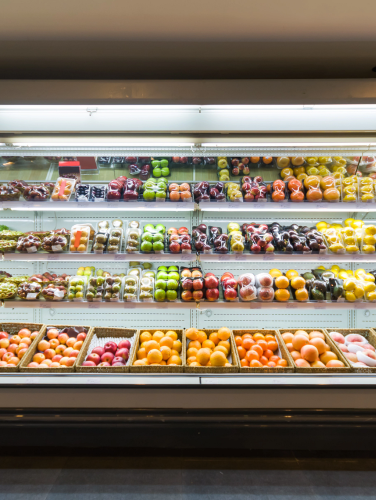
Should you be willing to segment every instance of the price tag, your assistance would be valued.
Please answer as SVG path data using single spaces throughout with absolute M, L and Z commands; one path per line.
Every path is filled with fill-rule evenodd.
M 324 303 L 318 303 L 314 304 L 314 309 L 325 309 L 326 307 Z
M 63 290 L 55 290 L 54 293 L 54 300 L 59 300 L 64 297 L 65 293 Z
M 241 254 L 242 255 L 235 255 L 235 261 L 243 261 L 245 260 L 245 256 Z
M 47 260 L 57 260 L 59 259 L 59 255 L 55 254 L 57 255 L 53 254 L 48 254 L 47 256 Z
M 29 253 L 33 253 L 37 252 L 37 248 L 34 246 L 26 248 L 28 254 Z
M 26 297 L 28 301 L 29 300 L 33 300 L 37 298 L 37 293 L 27 293 Z
M 117 253 L 119 254 L 114 254 L 114 260 L 125 260 L 125 254 L 121 254 Z
M 28 384 L 35 384 L 39 382 L 39 377 L 28 377 L 25 379 L 25 383 Z
M 220 254 L 220 258 L 219 260 L 229 261 L 230 259 L 230 255 L 226 254 L 222 254 L 221 256 Z
M 353 260 L 363 260 L 363 256 L 360 254 L 353 254 Z
M 99 384 L 101 383 L 101 379 L 97 378 L 90 378 L 86 379 L 86 384 L 88 385 Z
M 329 260 L 329 255 L 325 254 L 326 255 L 320 255 L 319 253 L 318 258 L 318 260 L 322 261 L 326 261 Z
M 99 308 L 99 303 L 97 302 L 88 302 L 88 307 L 91 308 Z
M 40 301 L 42 302 L 39 302 L 39 307 L 42 308 L 50 308 L 52 307 L 51 303 L 47 302 L 48 301 L 44 302 Z
M 263 256 L 263 260 L 265 261 L 274 260 L 275 257 L 274 254 L 266 254 Z
M 297 304 L 293 302 L 287 302 L 286 304 L 286 308 L 297 308 Z
M 354 305 L 355 309 L 363 309 L 364 307 L 364 303 L 360 302 L 355 302 Z
M 181 256 L 181 260 L 186 261 L 190 261 L 192 259 L 192 255 L 194 254 L 191 253 L 189 254 L 182 254 Z
M 58 252 L 62 251 L 62 249 L 61 245 L 52 245 L 51 248 L 54 252 Z
M 316 204 L 315 207 L 315 208 L 319 209 L 324 207 L 320 204 Z

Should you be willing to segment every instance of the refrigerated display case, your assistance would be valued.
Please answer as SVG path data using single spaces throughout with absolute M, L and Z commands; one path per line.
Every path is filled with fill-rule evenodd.
M 161 330 L 179 332 L 179 338 L 189 350 L 186 329 L 215 332 L 223 326 L 239 331 L 321 330 L 326 333 L 358 328 L 373 339 L 376 322 L 375 278 L 376 146 L 372 131 L 376 110 L 373 104 L 332 106 L 209 106 L 205 105 L 97 106 L 0 106 L 0 187 L 2 271 L 14 276 L 32 277 L 46 288 L 45 273 L 68 276 L 65 290 L 57 294 L 55 283 L 48 278 L 49 292 L 39 294 L 24 287 L 21 293 L 5 289 L 0 311 L 2 323 L 27 323 L 134 329 L 139 332 Z M 74 363 L 72 370 L 54 372 L 46 368 L 35 371 L 20 359 L 20 371 L 0 372 L 0 390 L 5 396 L 3 408 L 46 411 L 54 409 L 143 411 L 206 411 L 213 419 L 216 411 L 251 411 L 280 412 L 373 410 L 376 406 L 374 391 L 376 380 L 373 370 L 358 370 L 334 343 L 331 348 L 343 362 L 340 370 L 310 368 L 306 371 L 288 359 L 289 370 L 244 370 L 234 342 L 226 361 L 232 370 L 210 370 L 182 354 L 180 370 L 142 369 L 131 371 L 137 356 L 135 351 L 128 371 L 79 371 Z M 103 282 L 96 277 L 119 276 L 119 291 L 99 292 Z M 139 269 L 134 283 L 125 284 L 131 270 Z M 64 173 L 66 165 L 80 166 L 78 173 Z M 263 282 L 261 274 L 270 274 L 272 283 Z M 2 274 L 2 283 L 12 283 L 12 278 Z M 231 272 L 235 286 L 223 276 Z M 206 274 L 217 279 L 205 285 Z M 286 341 L 281 352 L 291 351 Z M 330 273 L 322 279 L 322 268 Z

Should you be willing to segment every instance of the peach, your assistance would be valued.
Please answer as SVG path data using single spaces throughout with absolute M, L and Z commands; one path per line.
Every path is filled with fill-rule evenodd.
M 294 348 L 292 343 L 290 342 L 286 344 L 286 346 L 288 350 L 290 353 L 294 351 Z
M 16 353 L 18 354 L 19 351 L 23 349 L 27 349 L 29 346 L 26 344 L 22 342 L 22 343 L 19 344 L 17 348 Z
M 66 366 L 73 366 L 73 365 L 75 362 L 76 358 L 70 357 L 66 363 Z
M 304 346 L 303 346 L 301 350 L 301 357 L 311 363 L 317 361 L 319 356 L 319 354 L 317 348 L 313 345 L 308 344 Z
M 67 342 L 69 338 L 67 334 L 66 333 L 62 333 L 58 335 L 58 339 L 61 344 L 66 344 L 66 342 Z
M 39 342 L 38 346 L 38 350 L 43 352 L 44 351 L 48 349 L 50 349 L 50 343 L 48 341 L 44 340 L 43 340 Z
M 53 329 L 49 329 L 47 333 L 47 338 L 51 340 L 54 339 L 58 338 L 59 334 L 59 331 L 57 329 L 51 328 Z
M 78 351 L 81 349 L 83 342 L 83 341 L 78 341 L 73 345 L 73 349 L 75 350 L 79 350 Z
M 18 357 L 14 356 L 13 357 L 9 359 L 8 364 L 11 364 L 17 366 L 20 361 L 20 359 Z
M 337 332 L 330 332 L 330 337 L 336 342 L 340 344 L 345 344 L 345 338 L 341 333 Z
M 292 343 L 292 338 L 293 340 L 294 336 L 293 334 L 289 332 L 286 332 L 282 334 L 282 337 L 286 344 L 288 343 Z
M 325 365 L 320 361 L 318 360 L 312 363 L 311 364 L 311 368 L 325 368 Z
M 8 339 L 3 338 L 3 339 L 0 340 L 0 348 L 4 348 L 7 349 L 9 347 L 10 343 Z
M 305 360 L 301 358 L 300 358 L 296 360 L 295 359 L 295 363 L 297 367 L 302 368 L 310 368 L 310 364 Z
M 337 360 L 338 358 L 336 354 L 330 351 L 328 351 L 326 352 L 320 356 L 320 361 L 326 365 L 327 365 L 328 362 L 332 360 Z
M 298 335 L 303 335 L 307 337 L 309 340 L 309 336 L 307 332 L 303 330 L 297 330 L 294 335 L 296 337 Z
M 33 362 L 35 362 L 39 364 L 43 361 L 45 360 L 45 355 L 42 353 L 36 353 L 33 357 Z
M 367 350 L 364 350 L 362 354 L 363 354 L 375 360 L 376 360 L 376 356 L 375 352 L 369 349 L 365 349 Z
M 78 334 L 77 337 L 77 341 L 81 341 L 83 342 L 86 338 L 86 333 L 82 332 Z
M 18 345 L 25 345 L 30 346 L 32 342 L 31 338 L 25 337 L 21 339 L 21 343 Z
M 0 351 L 0 359 L 2 359 L 2 358 L 7 351 L 5 348 L 1 348 Z
M 331 349 L 329 345 L 325 343 L 325 351 L 330 351 Z
M 57 341 L 59 340 L 54 338 L 50 340 L 50 348 L 55 349 L 56 349 L 56 347 L 60 345 L 59 341 Z
M 67 364 L 70 358 L 68 357 L 63 357 L 60 361 L 60 365 L 64 365 L 68 366 Z
M 22 358 L 25 354 L 27 352 L 27 348 L 23 348 L 19 350 L 17 354 L 19 359 L 23 359 Z
M 66 348 L 65 344 L 60 344 L 62 345 L 58 345 L 55 350 L 56 352 L 56 354 L 63 354 L 63 352 L 64 352 Z
M 7 347 L 7 351 L 15 354 L 18 346 L 18 344 L 10 344 L 8 348 Z
M 301 358 L 301 356 L 300 352 L 293 350 L 294 351 L 290 352 L 293 359 L 296 361 L 296 360 Z
M 307 334 L 307 336 L 303 335 L 295 335 L 292 341 L 293 346 L 295 350 L 300 351 L 304 345 L 305 345 L 309 343 L 309 339 Z
M 21 341 L 21 337 L 18 336 L 18 335 L 14 335 L 9 339 L 11 344 L 19 344 Z
M 39 368 L 40 365 L 38 364 L 40 363 L 32 362 L 28 364 L 28 367 L 33 368 Z
M 338 346 L 342 352 L 346 353 L 350 352 L 349 351 L 347 346 L 343 344 L 339 344 Z
M 7 362 L 3 361 L 0 361 L 0 367 L 3 367 L 7 366 Z
M 73 347 L 76 342 L 77 341 L 75 337 L 72 337 L 68 338 L 68 339 L 66 343 L 67 347 Z
M 65 357 L 69 357 L 71 353 L 74 350 L 73 347 L 67 347 L 63 352 L 63 356 Z
M 350 361 L 355 363 L 358 362 L 358 359 L 356 354 L 354 353 L 345 353 L 346 358 L 350 360 Z
M 50 367 L 46 364 L 44 363 L 40 363 L 42 364 L 38 365 L 39 369 L 40 368 L 46 369 Z
M 364 337 L 358 334 L 348 334 L 346 338 L 346 343 L 352 342 L 351 343 L 355 342 L 359 342 L 363 343 L 367 342 Z
M 330 360 L 326 365 L 327 368 L 341 367 L 345 367 L 345 366 L 343 362 L 338 360 Z
M 60 360 L 64 357 L 62 355 L 58 354 L 57 354 L 50 360 L 54 363 L 56 363 L 56 362 L 60 364 Z
M 77 350 L 73 350 L 70 355 L 70 357 L 74 357 L 75 358 L 79 355 L 79 351 Z
M 51 359 L 46 359 L 40 364 L 43 364 L 49 366 L 53 363 L 52 362 Z
M 3 355 L 2 360 L 2 361 L 6 361 L 8 363 L 11 358 L 13 357 L 13 353 L 11 352 L 7 352 Z
M 319 354 L 323 354 L 326 350 L 325 347 L 326 343 L 325 342 L 322 338 L 317 337 L 313 337 L 309 342 L 309 344 L 315 346 L 318 351 Z
M 22 329 L 18 332 L 18 336 L 21 338 L 30 338 L 31 336 L 31 331 L 28 329 Z
M 323 333 L 316 331 L 312 331 L 309 335 L 309 339 L 312 340 L 314 338 L 320 338 L 324 340 L 325 340 L 325 335 Z
M 36 332 L 32 332 L 30 337 L 33 341 L 39 334 L 39 332 L 35 331 Z
M 61 366 L 59 362 L 52 362 L 50 366 L 50 368 L 60 368 Z
M 55 350 L 53 349 L 46 349 L 44 352 L 44 354 L 47 360 L 48 359 L 52 359 L 56 354 Z

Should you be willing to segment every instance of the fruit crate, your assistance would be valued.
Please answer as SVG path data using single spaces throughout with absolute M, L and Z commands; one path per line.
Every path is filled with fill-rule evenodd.
M 330 332 L 333 331 L 340 333 L 345 337 L 350 334 L 358 334 L 364 336 L 372 346 L 376 348 L 376 331 L 373 329 L 354 329 L 333 328 L 329 329 L 325 329 L 325 333 L 329 335 Z M 356 373 L 376 373 L 376 367 L 356 367 L 352 366 L 352 371 Z
M 218 373 L 239 373 L 239 365 L 238 358 L 236 355 L 236 351 L 237 351 L 235 343 L 233 331 L 231 329 L 230 342 L 231 347 L 230 354 L 228 359 L 232 366 L 230 367 L 217 367 L 207 366 L 193 367 L 189 365 L 185 364 L 185 372 L 192 373 L 201 373 L 205 374 Z M 212 333 L 218 332 L 218 329 L 199 329 L 206 333 L 208 337 Z M 187 345 L 188 340 L 185 334 L 185 329 L 184 332 L 184 340 L 183 345 L 187 349 L 188 343 Z
M 287 360 L 287 367 L 282 367 L 278 368 L 268 367 L 263 368 L 261 367 L 242 367 L 240 364 L 240 359 L 237 348 L 235 349 L 235 353 L 237 360 L 237 362 L 240 368 L 240 373 L 291 373 L 295 372 L 295 365 L 293 360 L 281 336 L 277 330 L 267 329 L 238 329 L 233 331 L 234 337 L 238 335 L 241 336 L 246 333 L 254 334 L 259 332 L 265 335 L 269 334 L 275 336 L 279 349 L 281 358 Z
M 39 323 L 34 323 L 12 322 L 5 322 L 0 324 L 1 331 L 6 332 L 11 335 L 15 335 L 23 328 L 28 328 L 31 332 L 35 331 L 39 331 L 39 335 L 32 341 L 24 356 L 24 358 L 29 354 L 30 350 L 32 350 L 41 332 L 44 325 Z M 18 372 L 22 363 L 22 357 L 17 366 L 12 366 L 0 367 L 0 372 L 10 373 L 11 372 Z
M 139 331 L 135 329 L 102 327 L 94 327 L 87 337 L 86 341 L 77 358 L 76 367 L 76 372 L 103 373 L 121 373 L 128 372 L 133 353 L 135 349 Z M 114 367 L 97 367 L 82 366 L 82 364 L 85 360 L 89 350 L 90 345 L 93 339 L 95 334 L 100 339 L 107 339 L 112 338 L 118 341 L 127 339 L 131 341 L 131 347 L 128 360 L 125 366 L 121 367 L 114 366 Z
M 337 347 L 336 343 L 332 340 L 324 329 L 314 328 L 296 328 L 292 329 L 281 329 L 277 330 L 280 335 L 284 333 L 290 332 L 294 334 L 297 330 L 303 330 L 309 334 L 313 331 L 316 331 L 324 334 L 325 338 L 325 342 L 330 346 L 332 352 L 333 352 L 337 355 L 338 359 L 344 363 L 346 367 L 322 368 L 303 368 L 299 367 L 294 363 L 295 371 L 299 373 L 323 373 L 327 374 L 336 373 L 348 373 L 353 371 L 353 370 L 350 364 L 343 354 L 341 350 Z M 286 345 L 282 337 L 282 341 L 285 346 Z
M 87 332 L 85 340 L 81 348 L 84 349 L 93 327 L 89 326 L 81 325 L 61 325 L 45 324 L 41 330 L 40 334 L 35 340 L 32 347 L 28 352 L 22 359 L 20 366 L 20 372 L 45 373 L 65 373 L 74 372 L 77 364 L 77 358 L 73 365 L 69 367 L 63 368 L 45 368 L 29 367 L 27 366 L 31 361 L 34 355 L 38 349 L 38 345 L 41 340 L 46 339 L 47 328 L 50 327 L 61 329 L 72 327 L 80 327 L 85 328 Z
M 158 329 L 140 328 L 137 335 L 136 340 L 132 348 L 133 351 L 130 359 L 129 368 L 129 372 L 144 373 L 180 373 L 184 372 L 184 368 L 186 364 L 186 346 L 184 334 L 184 330 L 176 328 Z M 182 344 L 182 350 L 180 355 L 183 364 L 176 366 L 150 366 L 146 365 L 142 366 L 134 366 L 134 363 L 137 359 L 137 352 L 140 346 L 140 334 L 145 331 L 146 331 L 152 334 L 158 331 L 165 333 L 169 331 L 175 331 L 178 336 L 178 340 L 180 340 Z

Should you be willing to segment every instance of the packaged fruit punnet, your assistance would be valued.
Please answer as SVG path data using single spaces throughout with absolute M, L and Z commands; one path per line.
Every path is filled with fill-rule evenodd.
M 74 301 L 77 302 L 81 302 L 84 300 L 87 277 L 85 276 L 73 276 L 75 277 L 71 277 L 69 284 L 68 293 L 68 300 Z
M 40 283 L 32 282 L 24 282 L 19 285 L 17 292 L 18 297 L 19 297 L 24 300 L 37 300 L 39 297 L 42 291 L 42 286 Z
M 240 368 L 240 372 L 249 371 L 258 373 L 265 372 L 294 372 L 294 364 L 289 352 L 284 343 L 277 330 L 243 330 L 233 330 L 236 347 L 236 354 Z
M 90 199 L 94 202 L 103 202 L 106 200 L 107 192 L 107 186 L 103 185 L 92 185 L 90 189 Z M 77 193 L 77 188 L 76 191 Z
M 345 227 L 337 230 L 342 233 L 342 239 L 345 246 L 346 253 L 348 253 L 355 254 L 360 252 L 360 249 L 358 245 L 358 239 L 357 234 L 355 229 L 351 227 Z
M 176 372 L 183 372 L 186 361 L 186 346 L 183 337 L 183 329 L 140 329 L 138 336 L 135 343 L 135 348 L 132 353 L 130 364 L 130 372 L 149 372 L 153 373 Z
M 102 302 L 104 295 L 104 286 L 105 278 L 100 276 L 98 277 L 91 277 L 88 279 L 88 283 L 86 291 L 86 300 L 90 302 Z
M 177 201 L 186 202 L 190 202 L 192 201 L 192 197 L 191 188 L 189 183 L 183 183 L 179 185 L 178 183 L 171 183 L 168 185 L 169 193 L 169 200 L 172 202 L 179 202 Z
M 257 290 L 255 284 L 255 276 L 251 273 L 246 273 L 239 276 L 237 280 L 239 288 L 239 295 L 240 301 L 251 301 L 257 299 Z
M 68 238 L 65 236 L 57 234 L 53 234 L 53 235 L 45 237 L 42 242 L 42 249 L 48 252 L 57 253 L 67 250 L 68 242 Z
M 119 302 L 122 298 L 122 292 L 123 278 L 116 276 L 108 276 L 105 278 L 104 289 L 104 300 L 108 302 Z M 136 299 L 137 297 L 137 289 L 136 291 Z
M 273 253 L 275 249 L 273 242 L 273 236 L 267 225 L 263 224 L 257 225 L 253 223 L 251 224 L 246 224 L 246 223 L 242 225 L 242 230 L 245 235 L 246 242 L 249 246 L 250 252 L 255 253 L 259 253 L 263 252 L 268 253 Z
M 89 225 L 85 224 L 77 224 L 72 227 L 71 231 L 70 242 L 70 253 L 87 253 L 89 247 L 90 235 L 91 229 Z
M 345 300 L 351 302 L 359 302 L 363 300 L 365 295 L 365 282 L 352 277 L 343 280 L 343 285 Z
M 134 350 L 138 331 L 135 329 L 98 327 L 94 327 L 88 337 L 85 347 L 81 350 L 77 360 L 76 371 L 81 372 L 125 372 L 129 371 L 130 360 Z
M 376 225 L 364 225 L 361 230 L 361 252 L 364 254 L 371 254 L 375 253 L 376 249 Z
M 14 372 L 19 370 L 20 361 L 27 354 L 29 349 L 33 346 L 34 341 L 38 337 L 43 326 L 43 324 L 33 323 L 1 323 L 0 330 L 0 372 Z
M 52 326 L 44 326 L 32 347 L 25 355 L 22 360 L 19 370 L 24 372 L 37 370 L 38 371 L 46 370 L 53 372 L 74 371 L 76 364 L 77 358 L 81 350 L 85 345 L 87 336 L 91 331 L 93 327 L 81 326 L 50 325 Z
M 92 249 L 92 252 L 96 254 L 101 254 L 105 253 L 107 246 L 109 234 L 107 229 L 101 229 L 101 230 L 97 232 L 94 238 Z
M 322 231 L 325 241 L 326 246 L 327 246 L 329 251 L 336 254 L 342 254 L 346 252 L 345 246 L 342 237 L 341 233 L 335 228 L 329 228 Z
M 18 288 L 16 284 L 8 282 L 0 282 L 0 299 L 2 300 L 11 299 L 16 295 Z
M 145 276 L 145 275 L 140 278 L 139 297 L 140 302 L 153 302 L 154 292 L 154 278 L 150 276 Z
M 216 184 L 209 187 L 209 191 L 210 199 L 211 201 L 220 202 L 225 202 L 226 200 L 226 187 L 224 182 L 220 181 L 216 183 Z
M 341 201 L 347 203 L 354 203 L 358 201 L 358 183 L 357 176 L 353 175 L 345 178 L 341 178 L 341 188 L 342 194 Z M 342 175 L 338 172 L 334 173 L 334 177 Z
M 233 202 L 243 202 L 243 195 L 242 193 L 240 184 L 231 182 L 227 182 L 225 186 L 227 198 L 228 201 Z
M 238 283 L 233 274 L 228 272 L 227 272 L 222 275 L 222 276 L 220 281 L 223 293 L 223 297 L 225 301 L 239 301 L 239 299 L 237 291 L 238 287 Z
M 351 371 L 350 365 L 339 348 L 326 332 L 322 329 L 280 329 L 279 332 L 293 360 L 297 372 L 303 373 L 310 372 L 314 373 L 317 372 L 347 372 Z
M 184 227 L 176 228 L 172 227 L 167 230 L 165 244 L 166 249 L 172 253 L 181 253 L 190 254 L 192 251 L 192 244 L 191 242 L 192 238 L 189 232 L 188 228 Z
M 301 181 L 297 179 L 293 178 L 295 179 L 290 179 L 287 184 L 287 188 L 289 196 L 290 201 L 295 203 L 299 203 L 304 201 L 305 198 L 304 193 L 303 185 Z
M 363 177 L 365 178 L 358 178 L 358 195 L 359 201 L 367 203 L 374 203 L 375 198 L 374 189 L 374 181 L 372 178 L 368 177 Z
M 65 299 L 67 295 L 67 289 L 65 286 L 57 284 L 48 284 L 47 286 L 43 288 L 41 294 L 44 299 L 48 301 L 61 301 Z
M 257 176 L 252 179 L 249 175 L 245 175 L 240 182 L 242 191 L 244 195 L 244 202 L 267 202 L 267 186 L 262 177 L 261 176 Z
M 40 239 L 37 236 L 29 235 L 28 236 L 22 237 L 18 239 L 17 244 L 17 251 L 24 253 L 36 253 L 40 248 L 42 243 Z
M 213 249 L 209 242 L 208 232 L 208 228 L 205 224 L 201 224 L 198 226 L 193 226 L 192 234 L 194 247 L 197 252 L 207 254 L 212 253 Z
M 174 302 L 178 300 L 179 284 L 179 278 L 167 278 L 167 279 L 160 277 L 158 272 L 157 278 L 154 284 L 155 289 L 154 290 L 154 297 L 155 301 L 160 302 L 168 301 L 170 302 Z M 176 272 L 177 276 L 180 275 Z
M 309 175 L 308 177 L 304 179 L 304 186 L 306 190 L 306 198 L 308 202 L 314 202 L 318 203 L 322 201 L 323 197 L 323 193 L 321 189 L 320 188 L 320 179 L 318 176 L 314 175 Z
M 235 351 L 236 347 L 234 341 L 232 330 L 226 327 L 218 329 L 211 329 L 199 330 L 195 328 L 190 328 L 186 330 L 184 335 L 185 343 L 187 349 L 186 354 L 187 359 L 185 370 L 187 372 L 206 373 L 204 372 L 221 373 L 231 373 L 238 372 L 239 368 Z
M 134 252 L 138 252 L 140 251 L 141 231 L 139 228 L 128 228 L 126 234 L 126 252 L 130 253 Z
M 332 330 L 326 329 L 325 331 L 336 344 L 350 364 L 355 372 L 365 373 L 376 372 L 376 335 L 374 329 L 338 329 Z
M 271 192 L 272 201 L 275 202 L 287 202 L 287 194 L 288 194 L 285 182 L 281 180 L 275 180 L 272 185 Z
M 164 244 L 166 228 L 163 224 L 159 224 L 155 225 L 149 223 L 144 225 L 143 232 L 141 236 L 141 245 L 140 249 L 142 253 L 164 253 Z
M 76 183 L 75 196 L 75 201 L 80 202 L 89 202 L 90 198 L 90 184 L 86 184 L 78 183 L 77 185 Z
M 194 200 L 196 203 L 205 202 L 210 202 L 210 187 L 209 182 L 205 181 L 201 181 L 194 186 L 193 192 Z
M 223 233 L 221 228 L 216 226 L 209 226 L 209 244 L 213 246 L 214 253 L 227 254 L 229 251 L 229 243 L 228 245 L 229 235 L 224 233 Z
M 114 220 L 112 223 L 112 228 L 111 228 L 108 241 L 107 252 L 112 254 L 116 254 L 120 252 L 122 248 L 123 238 L 123 234 L 122 221 L 118 220 Z
M 134 275 L 128 275 L 124 277 L 123 296 L 123 300 L 126 302 L 136 302 L 138 297 L 139 289 L 139 285 L 140 279 L 138 276 Z
M 27 201 L 47 201 L 50 196 L 50 192 L 48 188 L 43 185 L 31 185 L 33 186 L 28 186 L 24 189 L 23 194 L 24 199 Z
M 4 231 L 0 231 L 0 241 L 6 240 L 7 241 L 12 241 L 12 240 L 16 241 L 20 238 L 26 236 L 25 232 L 6 230 L 2 230 Z
M 1 185 L 0 186 L 0 201 L 14 201 L 19 200 L 21 195 L 21 191 L 13 186 L 9 184 L 3 184 Z
M 76 181 L 75 179 L 68 179 L 59 177 L 54 188 L 51 198 L 52 201 L 69 201 L 71 196 L 74 191 L 74 188 Z
M 256 277 L 255 281 L 257 289 L 257 296 L 260 301 L 265 302 L 269 302 L 274 300 L 275 294 L 273 287 L 273 277 L 268 273 L 259 273 Z

